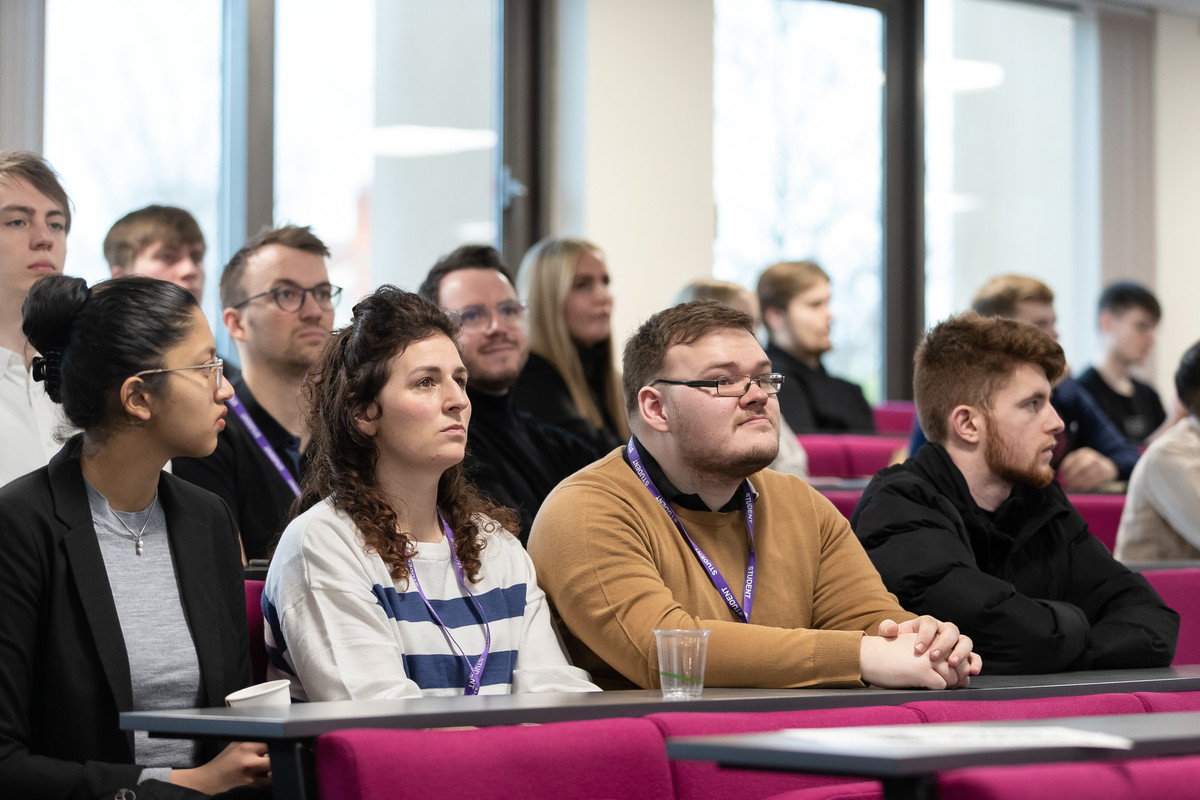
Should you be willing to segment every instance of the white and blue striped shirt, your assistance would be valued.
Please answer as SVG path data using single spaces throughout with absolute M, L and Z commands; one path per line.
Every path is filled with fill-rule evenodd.
M 290 678 L 294 700 L 339 700 L 463 694 L 468 668 L 434 619 L 411 581 L 395 583 L 381 558 L 366 549 L 355 526 L 346 515 L 322 501 L 296 519 L 284 531 L 268 573 L 263 599 L 270 678 Z M 488 519 L 480 526 L 485 539 L 480 582 L 469 586 L 491 625 L 491 649 L 481 681 L 480 694 L 549 691 L 595 691 L 585 671 L 570 666 L 551 624 L 547 600 L 536 582 L 533 564 L 517 540 Z M 484 630 L 476 610 L 457 580 L 447 541 L 420 544 L 412 561 L 425 596 L 473 664 L 484 649 Z

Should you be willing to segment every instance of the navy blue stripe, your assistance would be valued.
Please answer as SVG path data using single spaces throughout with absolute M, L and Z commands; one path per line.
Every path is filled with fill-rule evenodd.
M 404 655 L 404 665 L 409 678 L 423 689 L 464 688 L 468 677 L 466 664 L 461 657 L 448 655 L 414 655 Z M 481 681 L 483 686 L 508 684 L 512 682 L 512 675 L 518 651 L 516 650 L 490 652 Z M 477 659 L 478 653 L 469 653 L 472 663 Z
M 433 619 L 420 596 L 415 590 L 402 593 L 397 592 L 393 587 L 376 584 L 372 589 L 379 604 L 390 619 L 408 622 L 432 622 Z M 527 584 L 521 583 L 505 588 L 498 588 L 476 596 L 489 622 L 524 616 Z M 474 603 L 463 597 L 446 600 L 431 599 L 430 604 L 445 625 L 451 629 L 481 625 Z
M 280 654 L 286 651 L 287 647 L 283 633 L 278 612 L 265 591 L 261 594 L 260 605 L 263 616 L 272 634 L 276 651 Z

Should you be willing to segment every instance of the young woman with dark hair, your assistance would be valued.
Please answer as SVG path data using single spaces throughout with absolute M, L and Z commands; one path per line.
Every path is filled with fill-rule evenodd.
M 583 671 L 569 665 L 552 628 L 547 601 L 537 584 L 531 560 L 509 530 L 518 523 L 516 512 L 489 504 L 464 478 L 462 468 L 471 409 L 465 391 L 467 373 L 455 343 L 456 323 L 432 303 L 392 286 L 383 286 L 355 306 L 351 324 L 333 336 L 312 372 L 309 394 L 310 463 L 297 507 L 304 510 L 283 532 L 268 574 L 264 596 L 271 677 L 289 677 L 294 698 L 306 700 L 366 699 L 425 695 L 596 690 Z
M 174 284 L 142 277 L 119 278 L 90 288 L 79 278 L 48 276 L 35 283 L 25 301 L 23 330 L 38 353 L 32 371 L 78 431 L 49 464 L 0 488 L 0 610 L 0 786 L 5 796 L 32 798 L 97 798 L 132 788 L 139 798 L 200 796 L 268 782 L 269 763 L 261 744 L 233 744 L 226 749 L 120 731 L 118 711 L 220 705 L 227 693 L 247 685 L 251 679 L 240 555 L 235 524 L 227 508 L 214 496 L 161 471 L 172 456 L 203 456 L 214 449 L 230 390 L 205 319 L 192 295 Z

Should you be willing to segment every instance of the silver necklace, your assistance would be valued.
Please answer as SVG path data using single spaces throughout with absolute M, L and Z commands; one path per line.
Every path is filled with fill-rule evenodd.
M 113 515 L 121 525 L 129 534 L 135 543 L 135 551 L 137 556 L 142 556 L 144 551 L 144 546 L 142 537 L 148 526 L 153 516 L 154 510 L 154 503 L 158 497 L 156 492 L 145 521 L 140 530 L 135 532 L 122 518 L 119 513 L 110 507 L 113 512 Z

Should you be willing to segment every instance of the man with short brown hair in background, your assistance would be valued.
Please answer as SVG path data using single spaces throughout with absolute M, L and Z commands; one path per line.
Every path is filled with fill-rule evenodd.
M 113 277 L 129 274 L 140 274 L 174 283 L 189 291 L 200 302 L 205 282 L 203 260 L 206 250 L 205 239 L 195 218 L 183 208 L 159 205 L 151 205 L 129 213 L 116 222 L 105 237 L 103 249 Z

